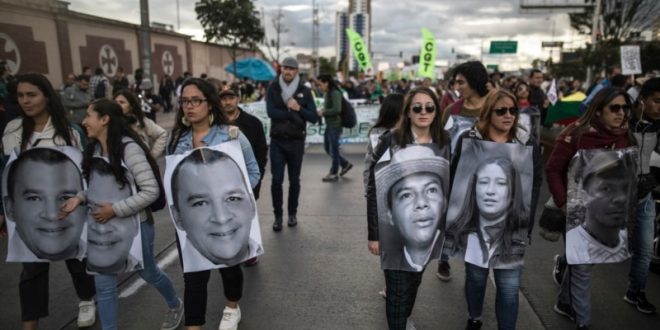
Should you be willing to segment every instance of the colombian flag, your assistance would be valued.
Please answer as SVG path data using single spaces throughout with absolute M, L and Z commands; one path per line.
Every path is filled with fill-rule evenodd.
M 568 125 L 580 117 L 580 104 L 587 96 L 581 92 L 577 92 L 562 98 L 548 109 L 544 124 L 550 125 L 556 122 L 557 124 Z

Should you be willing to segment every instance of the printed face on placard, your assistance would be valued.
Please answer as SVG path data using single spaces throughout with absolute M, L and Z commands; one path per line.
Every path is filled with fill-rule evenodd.
M 419 247 L 427 247 L 432 243 L 438 228 L 441 213 L 444 208 L 445 199 L 440 179 L 437 175 L 429 173 L 414 173 L 403 178 L 393 185 L 390 191 L 390 196 L 392 220 L 404 239 L 407 245 L 411 245 Z
M 216 264 L 226 263 L 242 256 L 247 253 L 252 220 L 257 210 L 251 199 L 249 188 L 245 182 L 240 169 L 234 160 L 226 157 L 221 159 L 202 164 L 187 162 L 180 164 L 175 182 L 177 189 L 173 193 L 181 225 L 192 245 L 205 257 Z M 207 179 L 222 175 L 222 184 Z
M 59 208 L 64 202 L 82 190 L 82 179 L 81 174 L 77 167 L 71 160 L 55 161 L 50 160 L 48 165 L 42 161 L 28 159 L 15 163 L 18 167 L 14 173 L 13 187 L 9 187 L 11 196 L 7 201 L 7 210 L 16 224 L 16 229 L 26 246 L 40 259 L 61 260 L 74 256 L 79 247 L 81 233 L 84 227 L 85 208 L 81 206 L 62 219 L 58 219 Z M 47 148 L 45 152 L 54 152 Z
M 475 188 L 476 200 L 481 216 L 486 219 L 494 220 L 502 216 L 507 210 L 509 203 L 509 180 L 502 168 L 498 164 L 491 163 L 480 169 L 476 174 Z
M 600 174 L 590 176 L 584 184 L 584 188 L 588 195 L 586 203 L 586 220 L 596 222 L 602 227 L 614 229 L 620 229 L 624 227 L 627 216 L 627 200 L 630 183 L 625 177 L 616 171 L 607 171 Z
M 116 217 L 109 220 L 103 224 L 95 220 L 92 214 L 101 203 L 112 203 L 131 197 L 131 189 L 127 183 L 122 188 L 112 174 L 92 172 L 90 176 L 87 199 L 88 214 L 87 218 L 88 230 L 88 267 L 93 270 L 111 270 L 122 269 L 127 260 L 135 237 L 139 232 L 139 225 L 137 217 L 120 218 Z

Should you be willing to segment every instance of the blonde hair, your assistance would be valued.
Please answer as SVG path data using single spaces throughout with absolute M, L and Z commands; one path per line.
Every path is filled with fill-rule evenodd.
M 499 88 L 493 90 L 487 95 L 479 115 L 478 121 L 476 124 L 476 128 L 483 138 L 489 136 L 490 123 L 496 103 L 504 98 L 509 98 L 517 108 L 517 99 L 515 95 L 507 90 Z M 513 125 L 508 134 L 509 139 L 514 139 L 516 136 L 516 132 L 520 114 L 518 113 L 514 118 Z

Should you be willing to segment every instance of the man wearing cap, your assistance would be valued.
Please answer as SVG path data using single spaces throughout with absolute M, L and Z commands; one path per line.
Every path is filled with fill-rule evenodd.
M 444 226 L 447 204 L 446 194 L 449 184 L 449 161 L 436 155 L 430 147 L 413 145 L 395 152 L 390 163 L 376 173 L 376 184 L 378 195 L 380 237 L 391 237 L 391 241 L 383 241 L 381 247 L 382 268 L 417 272 L 421 272 L 431 258 L 439 256 L 438 239 Z
M 260 184 L 265 172 L 265 168 L 268 158 L 268 147 L 262 123 L 258 118 L 242 110 L 238 105 L 238 95 L 234 89 L 224 89 L 219 94 L 221 100 L 222 108 L 230 122 L 239 127 L 240 131 L 246 136 L 249 141 L 256 158 L 261 175 L 259 182 L 253 189 L 255 199 L 259 199 Z
M 267 113 L 271 119 L 270 138 L 271 136 L 270 153 L 272 179 L 271 190 L 275 219 L 273 226 L 274 231 L 282 230 L 283 208 L 283 193 L 282 188 L 285 167 L 288 167 L 289 188 L 288 201 L 288 227 L 297 226 L 297 220 L 296 216 L 300 191 L 300 175 L 305 145 L 306 129 L 306 122 L 314 123 L 318 120 L 316 107 L 310 89 L 304 86 L 304 82 L 300 78 L 298 74 L 298 63 L 294 58 L 288 57 L 281 62 L 281 72 L 270 84 L 267 91 L 266 99 Z

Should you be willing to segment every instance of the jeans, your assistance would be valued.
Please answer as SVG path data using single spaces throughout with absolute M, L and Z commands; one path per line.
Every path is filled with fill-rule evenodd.
M 49 271 L 50 263 L 37 262 L 33 263 L 23 263 L 23 269 L 20 275 L 19 290 L 19 295 L 21 307 L 21 317 L 22 321 L 31 321 L 48 316 L 49 290 Z M 70 259 L 65 261 L 68 270 L 70 274 L 77 295 L 80 300 L 90 300 L 95 296 L 95 291 L 93 277 L 86 273 L 86 260 L 80 261 L 76 259 Z
M 178 306 L 178 300 L 174 286 L 169 278 L 157 265 L 153 253 L 153 244 L 155 232 L 153 224 L 144 220 L 141 224 L 141 234 L 144 268 L 137 273 L 148 283 L 154 286 L 164 298 L 170 310 Z M 97 294 L 98 311 L 103 330 L 117 329 L 118 302 L 117 285 L 117 274 L 101 274 L 94 276 Z
M 520 280 L 522 269 L 493 269 L 496 286 L 496 314 L 498 325 L 498 329 L 516 329 L 517 316 L 518 314 Z M 469 318 L 476 321 L 482 317 L 483 303 L 487 284 L 489 268 L 482 268 L 466 262 L 465 264 L 466 276 L 465 292 L 468 308 Z
M 575 312 L 575 320 L 578 325 L 582 325 L 589 326 L 591 322 L 591 277 L 593 264 L 578 264 L 574 265 L 568 265 L 564 272 L 564 276 L 562 280 L 558 299 L 559 303 L 570 306 Z
M 283 211 L 282 207 L 283 201 L 283 194 L 282 187 L 285 167 L 288 168 L 289 187 L 288 204 L 288 215 L 297 215 L 298 202 L 300 191 L 300 176 L 305 144 L 304 140 L 280 140 L 272 138 L 269 150 L 272 176 L 271 190 L 274 213 L 275 217 L 283 217 Z
M 649 272 L 649 267 L 653 252 L 654 227 L 654 223 L 656 215 L 655 208 L 655 202 L 650 193 L 638 203 L 633 228 L 629 242 L 632 253 L 631 265 L 628 278 L 628 290 L 637 293 L 644 290 Z
M 423 272 L 411 272 L 395 270 L 384 270 L 386 286 L 386 314 L 389 330 L 406 330 L 407 320 L 411 315 L 415 302 L 419 286 L 422 280 Z
M 211 270 L 204 271 L 184 273 L 185 291 L 184 296 L 185 326 L 189 326 L 204 325 L 207 305 L 207 298 L 208 294 L 207 285 L 210 278 Z M 240 264 L 233 266 L 219 269 L 222 279 L 225 298 L 229 301 L 236 302 L 240 300 L 242 296 L 243 282 L 244 281 L 242 269 Z
M 330 174 L 336 175 L 338 172 L 340 164 L 342 168 L 346 167 L 348 165 L 348 161 L 343 157 L 341 155 L 339 150 L 340 146 L 339 140 L 341 136 L 343 129 L 342 127 L 332 127 L 326 126 L 324 134 L 324 149 L 326 153 L 332 158 L 332 163 L 330 171 Z

